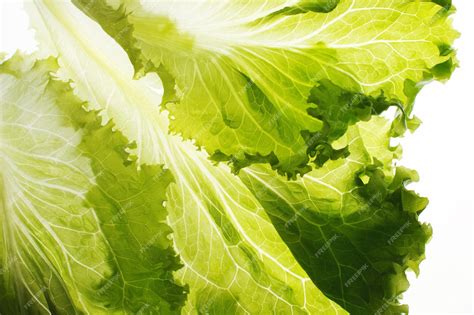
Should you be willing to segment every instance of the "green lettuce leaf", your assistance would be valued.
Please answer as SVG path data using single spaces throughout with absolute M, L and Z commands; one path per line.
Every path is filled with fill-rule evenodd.
M 212 165 L 204 152 L 197 151 L 193 145 L 167 133 L 168 121 L 166 112 L 159 113 L 156 105 L 161 97 L 172 98 L 174 93 L 164 93 L 156 77 L 149 75 L 137 81 L 131 80 L 133 71 L 122 51 L 90 21 L 69 5 L 46 1 L 35 1 L 30 13 L 45 54 L 59 55 L 60 77 L 74 80 L 75 93 L 88 101 L 91 108 L 104 109 L 102 115 L 113 119 L 117 126 L 128 138 L 136 141 L 137 148 L 133 151 L 141 163 L 165 164 L 175 176 L 175 184 L 170 185 L 167 195 L 168 221 L 173 230 L 173 243 L 185 266 L 176 273 L 181 281 L 189 285 L 189 295 L 183 313 L 340 313 L 344 310 L 323 296 L 320 291 L 352 313 L 383 312 L 399 313 L 407 309 L 399 303 L 399 294 L 407 289 L 406 268 L 416 269 L 424 254 L 424 245 L 431 234 L 429 227 L 418 222 L 417 215 L 426 205 L 426 200 L 403 187 L 405 183 L 416 178 L 415 173 L 401 168 L 396 172 L 391 165 L 400 155 L 400 148 L 390 148 L 391 122 L 375 116 L 393 103 L 386 95 L 367 96 L 359 88 L 347 89 L 328 80 L 322 81 L 310 90 L 311 115 L 323 117 L 325 127 L 320 130 L 335 149 L 348 148 L 344 159 L 329 161 L 322 167 L 307 174 L 301 179 L 289 182 L 265 166 L 253 166 L 241 170 L 239 177 L 230 174 L 225 165 Z M 88 47 L 103 47 L 104 51 Z M 81 31 L 74 26 L 81 24 Z
M 406 115 L 410 110 L 414 91 L 419 90 L 419 84 L 433 78 L 443 79 L 451 74 L 454 64 L 451 44 L 457 34 L 452 30 L 448 16 L 452 11 L 446 1 L 371 1 L 367 0 L 315 1 L 223 1 L 217 4 L 213 1 L 151 1 L 73 0 L 75 4 L 98 22 L 127 52 L 138 76 L 151 71 L 159 74 L 164 81 L 166 106 L 171 114 L 171 130 L 205 148 L 212 158 L 218 161 L 230 161 L 236 171 L 253 163 L 267 163 L 290 177 L 310 171 L 314 161 L 318 167 L 327 160 L 345 157 L 348 153 L 331 147 L 331 137 L 321 136 L 328 122 L 325 116 L 312 114 L 308 98 L 313 87 L 329 81 L 350 93 L 363 94 L 368 98 L 384 96 L 388 102 L 406 108 Z M 355 115 L 350 118 L 351 124 L 361 118 Z
M 156 2 L 129 0 L 73 1 L 83 12 L 67 1 L 32 0 L 26 6 L 40 46 L 35 57 L 16 56 L 0 65 L 1 106 L 1 182 L 0 311 L 8 313 L 181 314 L 398 314 L 408 312 L 399 295 L 407 289 L 406 269 L 417 270 L 432 229 L 417 218 L 428 202 L 405 186 L 418 179 L 416 172 L 396 165 L 402 148 L 390 146 L 391 138 L 419 126 L 419 119 L 409 118 L 416 94 L 427 80 L 448 78 L 456 64 L 451 42 L 456 35 L 447 16 L 453 11 L 449 1 L 244 1 Z M 380 117 L 389 106 L 400 108 L 393 119 Z M 227 165 L 210 162 L 230 159 L 236 174 Z M 169 133 L 170 128 L 197 142 L 184 141 L 181 136 Z M 237 87 L 245 92 L 234 96 Z
M 158 165 L 137 165 L 126 152 L 130 147 L 129 141 L 115 128 L 111 120 L 103 125 L 96 112 L 84 110 L 85 103 L 74 95 L 69 83 L 58 80 L 53 74 L 59 67 L 54 57 L 42 60 L 17 54 L 0 65 L 0 101 L 2 112 L 0 123 L 1 204 L 0 311 L 5 314 L 86 314 L 179 313 L 186 299 L 187 287 L 174 280 L 173 273 L 182 266 L 169 238 L 171 230 L 166 221 L 167 213 L 164 207 L 166 189 L 174 179 L 169 171 Z

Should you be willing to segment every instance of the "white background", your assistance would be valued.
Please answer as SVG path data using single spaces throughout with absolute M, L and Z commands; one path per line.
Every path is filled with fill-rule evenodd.
M 404 301 L 409 304 L 411 314 L 473 314 L 472 265 L 473 240 L 472 236 L 474 200 L 474 149 L 474 79 L 474 0 L 458 0 L 454 2 L 458 12 L 454 15 L 454 26 L 462 35 L 455 44 L 460 62 L 460 66 L 447 84 L 434 82 L 424 88 L 417 99 L 414 113 L 423 120 L 423 124 L 413 135 L 409 135 L 401 141 L 404 149 L 403 165 L 416 169 L 421 177 L 421 182 L 412 185 L 421 194 L 430 198 L 430 205 L 421 216 L 421 220 L 432 224 L 434 231 L 433 237 L 426 250 L 426 259 L 421 265 L 421 275 L 416 279 L 414 275 L 410 275 L 411 287 L 405 295 Z M 19 1 L 10 1 L 0 0 L 0 52 L 13 53 L 17 48 L 26 51 L 34 51 L 35 44 L 32 31 L 28 31 L 28 21 Z

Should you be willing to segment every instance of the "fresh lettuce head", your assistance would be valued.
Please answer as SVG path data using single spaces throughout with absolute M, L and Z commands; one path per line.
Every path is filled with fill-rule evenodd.
M 409 311 L 399 300 L 409 285 L 405 274 L 408 268 L 417 272 L 432 232 L 430 226 L 417 219 L 429 202 L 405 186 L 418 179 L 417 172 L 398 165 L 402 150 L 390 141 L 421 124 L 412 112 L 416 94 L 429 80 L 447 80 L 457 64 L 452 44 L 457 35 L 450 25 L 450 15 L 454 10 L 449 1 L 294 0 L 240 1 L 34 0 L 25 5 L 40 48 L 32 56 L 19 53 L 0 64 L 0 166 L 0 240 L 0 313 L 15 314 L 399 314 Z

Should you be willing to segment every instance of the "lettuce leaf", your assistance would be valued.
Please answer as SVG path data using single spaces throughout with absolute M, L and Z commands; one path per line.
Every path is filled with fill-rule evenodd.
M 73 0 L 75 4 L 97 21 L 127 51 L 138 76 L 151 71 L 158 73 L 166 84 L 166 106 L 172 115 L 171 130 L 205 148 L 212 158 L 219 161 L 230 161 L 236 171 L 251 164 L 264 162 L 290 177 L 310 171 L 312 165 L 321 166 L 325 160 L 347 156 L 342 152 L 331 148 L 332 139 L 321 135 L 327 123 L 325 116 L 314 115 L 307 101 L 313 87 L 328 81 L 345 90 L 364 94 L 368 97 L 379 97 L 382 93 L 392 103 L 409 108 L 410 88 L 433 77 L 442 77 L 451 72 L 453 52 L 449 48 L 456 35 L 447 17 L 451 11 L 431 1 L 376 1 L 360 0 L 322 1 L 224 1 L 217 4 L 213 1 L 118 1 L 101 0 L 97 1 Z
M 178 313 L 186 298 L 186 287 L 176 282 L 172 274 L 182 266 L 169 238 L 171 230 L 166 221 L 167 212 L 164 207 L 165 191 L 173 179 L 169 171 L 158 165 L 143 165 L 137 170 L 138 165 L 125 153 L 130 143 L 120 132 L 114 130 L 112 120 L 104 125 L 95 111 L 84 111 L 84 102 L 76 97 L 68 83 L 57 80 L 52 73 L 57 72 L 58 66 L 54 58 L 39 60 L 18 54 L 0 65 L 0 73 L 2 118 L 1 122 L 2 234 L 0 293 L 0 310 L 8 314 L 54 313 L 59 314 L 88 313 L 100 314 L 150 312 Z
M 1 116 L 13 120 L 40 111 L 39 119 L 48 132 L 61 136 L 62 143 L 48 137 L 28 150 L 38 150 L 53 163 L 46 168 L 35 160 L 24 163 L 3 147 L 24 145 L 8 123 L 2 130 L 2 156 L 16 167 L 26 168 L 25 175 L 41 178 L 35 189 L 49 194 L 53 205 L 70 211 L 59 215 L 37 205 L 26 209 L 44 209 L 46 219 L 25 226 L 11 219 L 14 207 L 5 201 L 17 198 L 11 187 L 16 178 L 7 167 L 2 169 L 2 243 L 1 310 L 12 314 L 26 311 L 42 313 L 193 314 L 400 314 L 408 311 L 399 298 L 408 287 L 406 269 L 417 270 L 432 229 L 417 219 L 429 201 L 405 187 L 418 179 L 416 172 L 396 165 L 402 148 L 390 145 L 392 137 L 402 135 L 406 128 L 414 129 L 420 122 L 409 117 L 417 92 L 427 80 L 448 78 L 457 62 L 450 46 L 456 35 L 447 16 L 453 11 L 448 1 L 261 1 L 190 2 L 104 1 L 73 1 L 82 11 L 67 1 L 33 0 L 26 5 L 40 48 L 34 57 L 15 57 L 2 65 L 2 110 L 22 103 L 21 116 Z M 19 262 L 12 243 L 20 237 L 9 233 L 20 226 L 28 241 Z M 79 169 L 81 181 L 62 169 L 58 153 L 66 153 L 66 161 Z M 57 187 L 81 190 L 80 198 L 51 191 L 48 185 L 57 181 Z M 60 238 L 41 231 L 58 220 L 63 230 Z M 70 207 L 92 215 L 94 220 L 78 222 Z M 399 109 L 395 118 L 384 113 L 391 105 Z M 99 230 L 93 243 L 86 232 Z M 211 161 L 231 161 L 235 175 L 226 164 Z M 64 247 L 75 260 L 64 259 Z M 56 111 L 42 113 L 41 104 Z M 99 275 L 83 271 L 84 264 Z M 29 139 L 39 137 L 32 130 Z M 127 281 L 116 276 L 120 271 Z

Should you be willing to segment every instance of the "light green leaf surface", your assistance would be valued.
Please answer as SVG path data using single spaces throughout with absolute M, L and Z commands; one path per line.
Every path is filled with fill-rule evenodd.
M 165 164 L 174 176 L 175 182 L 168 187 L 167 200 L 168 221 L 173 231 L 172 240 L 184 266 L 175 276 L 189 286 L 189 294 L 183 313 L 220 314 L 267 314 L 272 313 L 297 314 L 346 314 L 344 310 L 321 293 L 298 263 L 280 236 L 257 199 L 237 176 L 233 175 L 225 165 L 213 165 L 204 152 L 200 152 L 190 143 L 168 134 L 168 124 L 166 113 L 158 111 L 158 104 L 163 92 L 156 77 L 148 76 L 138 81 L 132 80 L 133 70 L 126 55 L 114 41 L 101 31 L 99 27 L 70 4 L 37 0 L 28 9 L 41 44 L 43 55 L 58 55 L 61 67 L 60 78 L 73 80 L 74 91 L 96 109 L 103 108 L 105 117 L 112 117 L 118 129 L 130 139 L 136 140 L 137 147 L 134 151 L 140 163 L 155 164 Z
M 151 1 L 73 0 L 75 4 L 92 17 L 127 51 L 138 75 L 151 71 L 157 72 L 164 79 L 167 107 L 172 115 L 171 130 L 205 148 L 214 160 L 229 160 L 237 170 L 250 164 L 265 162 L 289 176 L 309 171 L 312 159 L 321 165 L 319 155 L 328 155 L 327 151 L 313 150 L 315 140 L 309 140 L 301 133 L 312 134 L 324 128 L 324 117 L 315 117 L 309 113 L 307 100 L 311 89 L 322 80 L 328 80 L 347 90 L 360 92 L 368 96 L 377 97 L 382 94 L 410 110 L 414 91 L 412 87 L 434 77 L 442 79 L 451 73 L 453 65 L 453 53 L 450 47 L 457 34 L 452 30 L 448 16 L 452 11 L 447 4 L 443 7 L 436 1 L 348 0 L 294 1 L 273 0 L 269 1 Z M 335 159 L 341 156 L 330 151 L 329 158 Z M 317 144 L 329 145 L 318 138 Z
M 320 291 L 352 313 L 361 314 L 383 310 L 398 313 L 406 309 L 399 306 L 398 295 L 408 288 L 404 271 L 409 267 L 415 269 L 423 256 L 425 243 L 430 234 L 429 228 L 418 223 L 417 213 L 425 207 L 426 201 L 403 187 L 405 181 L 416 176 L 402 168 L 395 177 L 392 161 L 400 156 L 400 148 L 389 148 L 391 122 L 371 115 L 379 113 L 378 95 L 368 96 L 360 89 L 321 84 L 313 89 L 313 101 L 326 95 L 323 88 L 340 91 L 337 101 L 342 108 L 348 104 L 347 111 L 338 111 L 337 107 L 316 107 L 314 114 L 326 116 L 325 122 L 331 126 L 340 119 L 341 124 L 329 129 L 339 135 L 327 134 L 335 139 L 334 148 L 349 146 L 350 156 L 336 161 L 329 161 L 321 168 L 308 173 L 300 180 L 288 182 L 263 165 L 243 169 L 238 178 L 224 165 L 212 165 L 204 152 L 197 151 L 193 145 L 167 133 L 168 123 L 166 112 L 158 113 L 157 105 L 164 91 L 155 76 L 149 75 L 137 81 L 131 80 L 133 70 L 124 52 L 94 24 L 69 4 L 37 0 L 30 8 L 29 12 L 42 45 L 44 55 L 59 55 L 60 78 L 73 80 L 76 94 L 89 101 L 90 108 L 104 109 L 102 114 L 106 119 L 112 117 L 117 126 L 128 138 L 136 141 L 137 147 L 134 151 L 140 163 L 165 164 L 177 179 L 168 189 L 167 207 L 174 245 L 184 265 L 175 275 L 190 287 L 184 313 L 257 313 L 344 313 L 339 306 L 322 295 Z M 344 103 L 346 95 L 357 95 L 357 102 Z M 164 97 L 173 98 L 173 93 L 165 93 Z M 402 235 L 391 241 L 392 235 Z
M 33 58 L 17 54 L 0 65 L 0 103 L 2 111 L 0 122 L 0 232 L 1 247 L 0 254 L 0 313 L 5 314 L 84 314 L 179 313 L 186 298 L 186 288 L 174 281 L 173 272 L 182 267 L 169 238 L 171 230 L 166 221 L 167 214 L 164 205 L 166 189 L 173 179 L 169 171 L 157 166 L 138 165 L 128 158 L 129 141 L 115 129 L 111 120 L 103 126 L 95 111 L 87 112 L 83 108 L 84 103 L 74 95 L 69 84 L 56 79 L 53 74 L 58 68 L 56 60 L 52 58 L 37 61 Z

